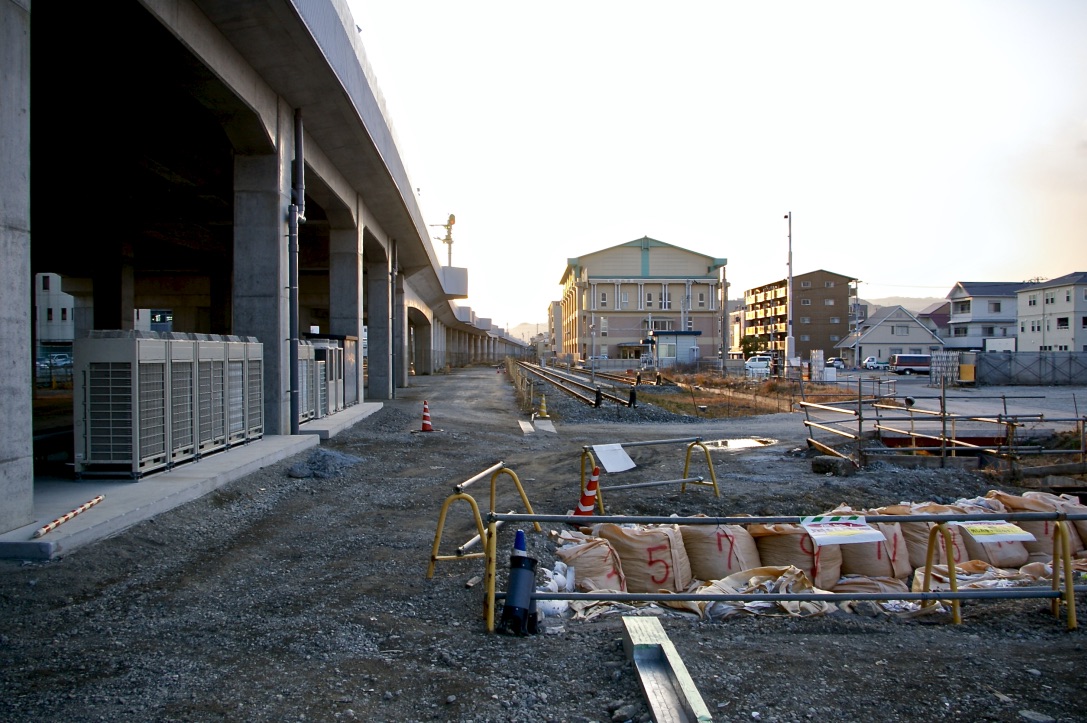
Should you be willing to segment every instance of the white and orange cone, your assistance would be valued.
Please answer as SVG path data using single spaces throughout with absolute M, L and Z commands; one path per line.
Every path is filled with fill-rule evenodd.
M 599 468 L 594 466 L 589 482 L 588 482 L 577 507 L 573 513 L 576 516 L 593 516 L 595 507 L 598 487 L 599 473 Z
M 434 431 L 432 426 L 429 409 L 427 401 L 424 401 L 423 408 L 422 426 L 421 431 L 424 432 L 429 432 Z

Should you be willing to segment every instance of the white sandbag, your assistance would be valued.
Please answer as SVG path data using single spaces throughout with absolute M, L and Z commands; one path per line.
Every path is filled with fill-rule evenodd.
M 628 592 L 620 560 L 606 539 L 590 538 L 584 542 L 560 547 L 555 551 L 558 558 L 572 568 L 576 568 L 575 583 L 576 589 L 587 592 L 595 590 L 612 590 L 620 592 Z
M 626 582 L 627 591 L 634 593 L 652 593 L 664 590 L 675 592 L 685 591 L 692 581 L 691 567 L 683 542 L 682 534 L 677 526 L 629 527 L 606 523 L 594 526 L 594 534 L 609 541 L 619 558 Z
M 793 566 L 803 571 L 817 588 L 829 590 L 837 583 L 840 577 L 842 559 L 839 545 L 818 545 L 801 525 L 787 524 L 775 524 L 773 525 L 751 525 L 748 529 L 754 538 L 759 553 L 759 557 L 764 566 Z
M 680 529 L 693 577 L 701 581 L 717 580 L 742 570 L 760 567 L 761 563 L 756 544 L 747 530 L 741 525 L 682 525 Z

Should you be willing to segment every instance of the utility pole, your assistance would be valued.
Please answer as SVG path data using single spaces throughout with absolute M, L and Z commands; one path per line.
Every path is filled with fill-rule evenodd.
M 791 228 L 791 211 L 784 216 L 788 221 L 788 253 L 787 306 L 786 310 L 787 318 L 787 328 L 785 344 L 785 365 L 786 377 L 789 376 L 789 369 L 795 352 L 793 332 L 793 274 Z

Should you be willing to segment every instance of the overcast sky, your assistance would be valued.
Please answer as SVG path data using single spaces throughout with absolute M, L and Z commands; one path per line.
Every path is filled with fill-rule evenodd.
M 546 321 L 547 304 L 558 297 L 567 259 L 647 236 L 710 256 L 727 258 L 731 296 L 788 274 L 787 212 L 791 212 L 794 275 L 822 268 L 861 279 L 861 297 L 945 297 L 956 281 L 1017 281 L 1087 270 L 1087 0 L 955 0 L 899 2 L 494 2 L 434 0 L 349 0 L 427 224 L 441 224 L 454 213 L 452 265 L 469 268 L 469 300 L 460 302 L 502 327 Z M 435 240 L 436 252 L 444 265 L 450 247 Z

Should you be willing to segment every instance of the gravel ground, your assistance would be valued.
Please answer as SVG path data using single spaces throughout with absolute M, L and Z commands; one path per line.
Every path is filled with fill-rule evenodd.
M 432 579 L 425 575 L 442 505 L 456 484 L 501 461 L 516 473 L 537 513 L 566 514 L 579 498 L 579 461 L 583 445 L 701 436 L 705 439 L 763 438 L 775 443 L 748 450 L 712 449 L 721 497 L 704 488 L 646 487 L 606 495 L 609 515 L 792 515 L 821 513 L 844 502 L 858 508 L 908 501 L 950 501 L 984 495 L 994 484 L 974 474 L 953 470 L 908 470 L 881 463 L 843 478 L 812 473 L 800 415 L 786 414 L 712 421 L 676 417 L 651 407 L 590 409 L 558 397 L 546 400 L 559 433 L 521 434 L 517 398 L 505 375 L 485 367 L 414 380 L 392 403 L 315 451 L 284 461 L 111 538 L 45 563 L 0 562 L 0 689 L 4 720 L 277 721 L 649 721 L 649 710 L 622 647 L 622 615 L 655 615 L 674 643 L 715 720 L 804 721 L 1085 721 L 1085 639 L 1082 629 L 1069 632 L 1041 599 L 963 603 L 963 625 L 954 625 L 946 612 L 917 616 L 886 614 L 870 603 L 818 616 L 739 615 L 713 620 L 655 605 L 611 606 L 588 618 L 544 618 L 541 635 L 487 634 L 483 618 L 482 559 L 438 561 Z M 629 448 L 637 466 L 620 480 L 679 478 L 683 463 L 681 444 Z M 445 555 L 477 532 L 466 502 L 451 505 L 440 544 Z M 528 533 L 529 554 L 546 568 L 555 562 L 555 535 Z M 501 475 L 495 508 L 523 509 L 508 477 Z M 514 531 L 499 531 L 499 588 L 503 590 Z M 486 479 L 468 489 L 484 510 L 490 502 Z M 419 432 L 423 400 L 427 400 L 435 432 Z

